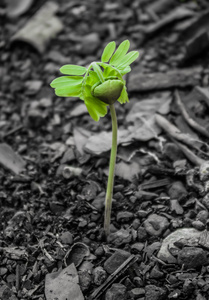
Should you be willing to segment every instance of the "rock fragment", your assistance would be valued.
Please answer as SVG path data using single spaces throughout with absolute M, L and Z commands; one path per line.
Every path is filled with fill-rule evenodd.
M 203 249 L 196 247 L 185 247 L 179 252 L 178 257 L 178 263 L 185 266 L 185 268 L 190 268 L 195 269 L 203 266 L 208 264 L 207 253 Z
M 159 236 L 168 228 L 169 224 L 169 223 L 166 217 L 157 215 L 158 214 L 152 214 L 145 220 L 144 225 L 146 232 L 152 236 L 152 235 L 157 236 Z
M 105 261 L 104 266 L 105 271 L 109 274 L 111 274 L 125 261 L 126 261 L 127 258 L 130 257 L 131 254 L 130 253 L 123 250 L 117 250 L 116 252 Z

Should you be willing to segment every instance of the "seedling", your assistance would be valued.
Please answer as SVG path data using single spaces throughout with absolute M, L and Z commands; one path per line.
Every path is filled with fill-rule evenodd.
M 134 62 L 138 57 L 139 55 L 138 51 L 132 51 L 127 54 L 130 46 L 129 40 L 124 40 L 119 46 L 115 52 L 116 46 L 114 41 L 107 44 L 102 54 L 101 62 L 92 62 L 87 69 L 83 66 L 71 65 L 64 65 L 60 70 L 61 73 L 67 75 L 54 79 L 51 84 L 51 88 L 55 88 L 55 95 L 62 97 L 78 97 L 83 100 L 91 117 L 96 121 L 99 121 L 100 117 L 104 117 L 107 113 L 107 106 L 109 106 L 112 120 L 112 145 L 110 158 L 109 173 L 106 194 L 104 224 L 105 235 L 108 236 L 110 231 L 110 223 L 112 203 L 112 198 L 114 179 L 115 166 L 117 150 L 117 119 L 114 104 L 117 100 L 122 104 L 129 101 L 126 89 L 126 83 L 123 77 L 126 74 L 131 71 L 130 64 Z

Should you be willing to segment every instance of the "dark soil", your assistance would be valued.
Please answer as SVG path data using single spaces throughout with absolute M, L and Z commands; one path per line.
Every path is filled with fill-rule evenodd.
M 41 54 L 30 45 L 23 42 L 11 42 L 12 37 L 41 7 L 43 3 L 35 2 L 27 12 L 16 18 L 8 18 L 6 3 L 0 3 L 1 31 L 0 51 L 1 55 L 0 76 L 0 142 L 8 145 L 24 160 L 25 170 L 16 175 L 3 160 L 0 173 L 0 299 L 49 299 L 45 293 L 45 275 L 55 272 L 74 262 L 79 275 L 79 283 L 85 299 L 93 295 L 91 299 L 143 299 L 150 300 L 173 299 L 204 300 L 209 298 L 209 248 L 206 235 L 204 242 L 179 242 L 178 247 L 170 250 L 176 260 L 168 262 L 157 255 L 165 238 L 178 229 L 194 229 L 207 235 L 209 205 L 206 198 L 207 190 L 203 193 L 186 179 L 187 170 L 198 168 L 193 180 L 198 184 L 204 185 L 199 178 L 198 167 L 182 153 L 170 137 L 163 132 L 159 135 L 163 140 L 155 138 L 136 139 L 126 145 L 119 146 L 118 163 L 123 162 L 127 165 L 115 178 L 113 201 L 111 234 L 106 242 L 103 230 L 104 200 L 107 181 L 106 171 L 109 161 L 109 150 L 98 155 L 93 152 L 87 151 L 84 147 L 89 136 L 105 131 L 111 132 L 111 122 L 109 114 L 95 123 L 85 111 L 74 109 L 83 102 L 77 99 L 58 98 L 49 84 L 56 77 L 60 75 L 59 68 L 65 64 L 87 65 L 92 61 L 100 59 L 103 47 L 112 39 L 119 43 L 128 38 L 131 43 L 131 48 L 144 52 L 141 58 L 133 67 L 133 74 L 162 73 L 199 67 L 198 73 L 183 79 L 181 84 L 166 84 L 163 90 L 169 93 L 172 101 L 174 87 L 180 88 L 183 95 L 188 95 L 197 86 L 207 88 L 209 83 L 209 58 L 207 46 L 190 57 L 185 56 L 185 38 L 174 40 L 183 29 L 183 20 L 175 20 L 153 32 L 145 33 L 135 26 L 140 25 L 144 27 L 156 23 L 177 7 L 190 10 L 201 15 L 209 8 L 207 1 L 171 1 L 170 7 L 164 3 L 159 11 L 148 13 L 147 8 L 150 4 L 164 1 L 122 1 L 106 2 L 93 0 L 85 1 L 74 1 L 60 0 L 57 16 L 64 23 L 64 28 L 48 45 L 45 51 Z M 126 117 L 135 103 L 153 97 L 160 98 L 162 92 L 152 88 L 140 89 L 133 87 L 129 93 L 130 103 L 124 106 L 116 104 L 119 129 L 125 129 L 129 127 Z M 209 109 L 205 99 L 198 99 L 193 115 L 203 120 L 203 127 L 208 128 L 207 116 Z M 162 114 L 183 131 L 182 121 L 176 122 L 179 112 L 173 102 L 171 108 Z M 93 294 L 116 269 L 117 276 L 107 285 L 97 297 Z M 195 150 L 193 154 L 202 159 L 208 160 L 208 155 Z M 207 143 L 209 139 L 197 133 L 196 138 Z M 66 165 L 72 167 L 70 175 L 62 172 Z M 85 259 L 84 248 L 78 242 L 87 246 L 90 252 Z M 129 162 L 135 163 L 139 169 L 133 174 L 133 167 Z M 72 249 L 69 260 L 64 259 L 70 248 Z M 132 253 L 134 261 L 126 262 Z M 131 74 L 127 79 L 128 87 L 131 79 Z M 77 255 L 80 260 L 76 265 Z M 0 150 L 0 161 L 3 156 Z M 75 258 L 71 253 L 75 250 Z M 97 268 L 101 266 L 100 274 Z M 121 271 L 117 269 L 124 266 Z

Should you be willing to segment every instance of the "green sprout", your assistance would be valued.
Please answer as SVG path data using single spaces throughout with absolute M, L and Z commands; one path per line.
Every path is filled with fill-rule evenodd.
M 112 120 L 112 145 L 110 158 L 109 173 L 106 194 L 104 224 L 104 230 L 107 237 L 110 231 L 110 225 L 112 202 L 112 198 L 114 179 L 115 166 L 117 150 L 117 119 L 114 104 L 117 100 L 122 104 L 129 101 L 126 89 L 126 83 L 123 77 L 126 74 L 131 71 L 130 64 L 134 62 L 138 57 L 139 55 L 138 51 L 134 51 L 128 52 L 130 45 L 129 40 L 124 40 L 119 46 L 115 52 L 116 43 L 113 41 L 107 44 L 102 54 L 101 62 L 92 62 L 87 69 L 83 66 L 71 65 L 64 65 L 60 70 L 61 73 L 67 75 L 54 79 L 51 84 L 51 88 L 55 88 L 55 94 L 60 97 L 78 97 L 83 100 L 91 117 L 96 121 L 99 121 L 100 117 L 104 117 L 107 113 L 107 106 L 109 106 Z

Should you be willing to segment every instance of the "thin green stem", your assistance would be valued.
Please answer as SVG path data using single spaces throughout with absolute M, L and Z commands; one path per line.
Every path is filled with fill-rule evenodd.
M 103 75 L 102 71 L 99 65 L 95 62 L 94 63 L 93 61 L 92 66 L 94 70 L 97 74 L 102 84 L 104 81 L 105 81 Z
M 104 229 L 106 237 L 109 235 L 110 231 L 111 210 L 112 208 L 112 199 L 114 180 L 114 176 L 116 159 L 117 149 L 117 119 L 114 104 L 110 105 L 109 104 L 111 114 L 112 122 L 112 145 L 110 159 L 109 169 L 109 173 L 107 187 L 105 203 L 105 208 L 104 225 Z

